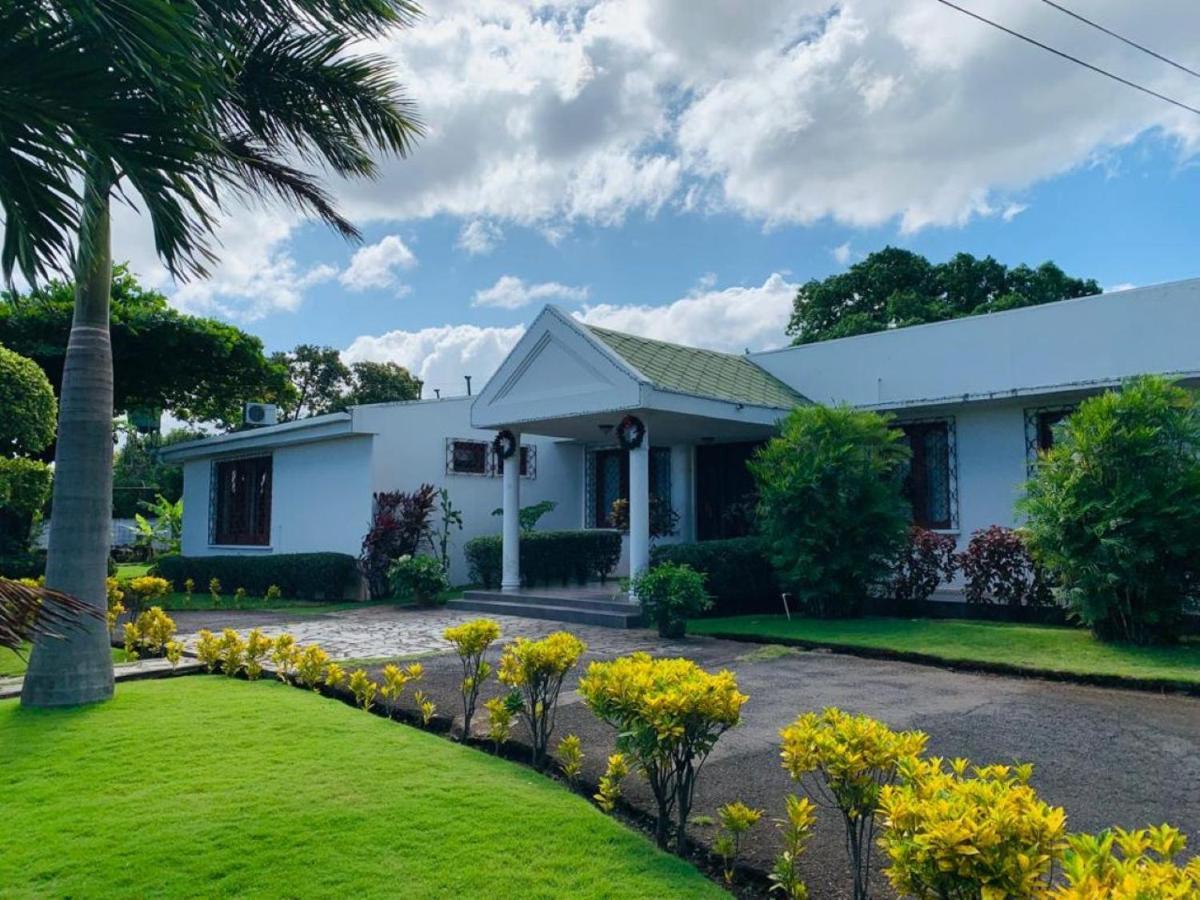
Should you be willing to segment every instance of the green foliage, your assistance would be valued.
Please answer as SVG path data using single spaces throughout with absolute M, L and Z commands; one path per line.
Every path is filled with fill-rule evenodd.
M 692 805 L 698 772 L 721 735 L 740 722 L 740 711 L 748 696 L 739 692 L 734 674 L 726 670 L 711 674 L 687 659 L 656 659 L 643 652 L 591 664 L 577 688 L 594 714 L 617 730 L 617 749 L 646 777 L 657 804 L 656 839 L 660 847 L 666 847 L 674 814 L 677 852 L 687 854 L 686 826 Z
M 780 590 L 774 569 L 764 550 L 764 542 L 756 536 L 688 543 L 655 545 L 651 552 L 652 566 L 670 562 L 688 566 L 706 576 L 708 591 L 714 603 L 706 614 L 715 616 L 734 615 L 766 611 L 775 612 L 780 609 Z
M 574 784 L 582 772 L 584 756 L 581 740 L 577 735 L 570 734 L 563 737 L 558 744 L 557 752 L 560 768 L 569 783 Z
M 364 361 L 350 364 L 350 386 L 347 393 L 334 407 L 343 409 L 355 405 L 417 400 L 421 396 L 422 382 L 403 367 L 393 362 L 381 362 Z
M 0 554 L 18 556 L 26 554 L 29 546 L 33 521 L 42 510 L 50 496 L 52 480 L 52 471 L 48 465 L 37 460 L 18 457 L 12 458 L 0 456 Z M 6 566 L 0 570 L 9 573 L 14 571 Z
M 1065 846 L 1066 813 L 1043 802 L 1029 784 L 1033 766 L 992 765 L 969 770 L 969 761 L 957 758 L 948 767 L 942 759 L 922 760 L 914 758 L 901 762 L 901 783 L 883 787 L 878 803 L 885 828 L 879 843 L 892 863 L 883 871 L 896 891 L 905 896 L 982 900 L 986 898 L 1039 897 L 1046 894 L 1054 864 Z
M 810 280 L 798 289 L 787 333 L 800 344 L 983 313 L 993 312 L 1101 293 L 1096 280 L 1070 278 L 1050 261 L 1034 269 L 1022 264 L 1010 269 L 989 256 L 982 259 L 961 252 L 946 262 L 935 265 L 922 256 L 899 248 L 887 247 L 852 265 L 847 271 L 819 280 Z
M 143 549 L 148 558 L 152 558 L 159 547 L 165 547 L 167 553 L 180 553 L 183 519 L 183 502 L 181 498 L 172 502 L 159 494 L 152 503 L 144 503 L 140 504 L 152 514 L 153 520 L 147 518 L 139 513 L 135 515 L 136 534 L 135 545 Z
M 677 530 L 679 515 L 671 506 L 668 500 L 656 495 L 651 495 L 648 502 L 649 538 L 654 539 L 674 535 Z M 620 498 L 612 503 L 608 521 L 611 527 L 626 533 L 630 528 L 628 499 Z
M 533 763 L 538 766 L 544 759 L 549 740 L 555 725 L 558 698 L 567 673 L 575 667 L 586 649 L 586 645 L 571 633 L 559 630 L 536 642 L 520 637 L 504 647 L 500 661 L 498 677 L 501 682 L 514 690 L 520 701 L 519 711 L 528 726 L 531 737 Z
M 544 500 L 532 505 L 520 507 L 518 514 L 519 528 L 523 536 L 535 531 L 538 521 L 556 508 L 558 504 L 554 501 Z M 503 507 L 496 507 L 491 514 L 496 517 L 503 517 Z
M 783 849 L 776 859 L 768 877 L 771 882 L 770 892 L 779 892 L 786 900 L 809 900 L 809 891 L 799 872 L 799 859 L 807 847 L 815 820 L 815 806 L 809 798 L 787 795 L 785 819 L 776 821 L 782 836 Z
M 1109 392 L 1087 399 L 1063 424 L 1056 444 L 1041 460 L 1019 508 L 1026 514 L 1029 544 L 1035 558 L 1046 567 L 1076 616 L 1101 638 L 1145 643 L 1175 640 L 1184 604 L 1200 598 L 1200 411 L 1192 394 L 1159 377 L 1147 376 L 1130 381 L 1118 392 Z
M 495 621 L 485 618 L 470 621 L 445 629 L 442 636 L 454 646 L 462 667 L 463 679 L 460 685 L 463 703 L 464 719 L 463 734 L 464 740 L 471 736 L 471 724 L 480 688 L 491 674 L 491 666 L 483 658 L 487 650 L 501 635 L 501 628 Z
M 633 577 L 630 589 L 640 602 L 644 615 L 657 625 L 661 636 L 682 637 L 686 628 L 686 620 L 699 614 L 711 605 L 711 600 L 706 590 L 706 576 L 684 564 L 670 563 L 661 563 Z
M 1050 893 L 1051 900 L 1188 900 L 1200 896 L 1200 856 L 1195 856 L 1183 864 L 1177 859 L 1186 849 L 1186 837 L 1176 828 L 1164 824 L 1157 827 L 1127 831 L 1119 828 L 1102 832 L 1097 835 L 1081 834 L 1068 837 L 1070 849 L 1066 852 L 1063 867 L 1066 884 L 1058 887 Z
M 183 421 L 214 421 L 231 428 L 241 423 L 241 404 L 249 399 L 280 400 L 289 389 L 285 369 L 267 359 L 260 339 L 222 321 L 186 315 L 171 307 L 162 293 L 142 288 L 125 265 L 113 269 L 110 330 L 114 360 L 114 413 L 139 408 L 166 409 Z M 51 281 L 23 295 L 0 295 L 0 343 L 32 358 L 48 377 L 57 395 L 60 389 L 74 302 L 75 285 L 71 282 Z
M 206 436 L 201 432 L 189 429 L 175 429 L 165 435 L 155 432 L 140 434 L 132 427 L 118 425 L 125 438 L 114 453 L 113 486 L 113 517 L 130 519 L 136 513 L 145 509 L 143 502 L 153 502 L 158 495 L 173 503 L 182 497 L 183 479 L 182 465 L 162 462 L 159 452 L 162 448 Z
M 462 531 L 464 523 L 462 510 L 454 506 L 448 488 L 442 487 L 437 493 L 440 518 L 440 525 L 437 531 L 431 538 L 444 571 L 449 573 L 450 565 L 450 547 L 454 530 Z
M 0 457 L 35 455 L 45 449 L 54 439 L 57 410 L 55 396 L 50 383 L 35 361 L 16 352 L 0 331 Z
M 395 597 L 412 597 L 419 605 L 430 606 L 436 603 L 439 595 L 449 589 L 449 581 L 439 560 L 428 556 L 406 556 L 399 557 L 389 568 L 388 575 Z
M 336 411 L 349 388 L 352 371 L 341 360 L 340 351 L 334 348 L 301 343 L 290 353 L 277 352 L 271 356 L 271 363 L 286 370 L 292 389 L 289 398 L 280 408 L 280 421 L 289 421 Z
M 847 408 L 811 405 L 795 408 L 782 425 L 781 434 L 767 443 L 748 465 L 759 489 L 758 521 L 766 549 L 782 583 L 805 609 L 818 616 L 858 615 L 865 598 L 888 579 L 894 559 L 907 534 L 909 511 L 900 489 L 907 452 L 900 435 L 880 414 Z
M 762 818 L 762 811 L 749 807 L 739 800 L 722 805 L 717 811 L 721 830 L 714 844 L 714 850 L 723 860 L 723 876 L 726 884 L 732 886 L 735 878 L 737 861 L 745 835 Z
M 227 585 L 242 585 L 255 596 L 263 596 L 272 585 L 277 586 L 286 596 L 311 600 L 324 599 L 341 599 L 353 585 L 358 576 L 356 559 L 346 553 L 320 553 L 274 554 L 267 556 L 246 556 L 242 555 L 195 557 L 165 555 L 158 558 L 153 567 L 155 572 L 175 585 L 182 585 L 187 577 L 199 584 L 207 584 L 214 578 Z
M 875 822 L 882 789 L 896 780 L 903 761 L 923 753 L 928 736 L 918 731 L 895 732 L 882 723 L 865 716 L 850 715 L 836 708 L 827 708 L 820 713 L 805 713 L 780 731 L 782 765 L 816 803 L 840 811 L 845 825 L 847 849 L 854 878 L 853 893 L 855 900 L 865 900 L 868 895 Z
M 395 706 L 407 685 L 422 678 L 424 674 L 423 666 L 418 662 L 413 662 L 402 668 L 394 664 L 387 664 L 381 671 L 382 682 L 379 688 L 379 694 L 386 703 L 389 717 L 394 716 Z M 415 698 L 420 704 L 419 698 Z
M 567 584 L 573 581 L 582 585 L 593 579 L 605 580 L 620 559 L 621 537 L 618 531 L 593 529 L 575 530 L 533 532 L 522 536 L 520 543 L 520 568 L 523 582 L 529 585 Z M 464 548 L 473 582 L 492 588 L 499 587 L 502 570 L 502 538 L 498 535 L 486 535 L 469 540 Z

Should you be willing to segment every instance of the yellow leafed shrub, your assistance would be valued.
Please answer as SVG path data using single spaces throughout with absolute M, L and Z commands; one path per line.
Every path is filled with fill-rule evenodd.
M 754 809 L 739 801 L 734 801 L 718 808 L 718 819 L 721 829 L 713 848 L 717 855 L 721 856 L 723 864 L 723 876 L 727 885 L 732 885 L 735 877 L 737 859 L 741 849 L 742 841 L 751 828 L 759 822 L 763 814 L 761 810 Z
M 296 667 L 296 676 L 299 683 L 312 690 L 318 690 L 324 676 L 326 668 L 330 660 L 328 653 L 316 644 L 306 645 L 300 654 Z
M 389 717 L 393 715 L 396 704 L 408 683 L 418 680 L 423 676 L 423 668 L 420 663 L 413 663 L 402 668 L 394 664 L 389 664 L 384 667 L 381 673 L 382 683 L 379 688 L 379 694 L 384 700 L 387 705 Z
M 172 668 L 176 668 L 182 659 L 184 650 L 184 646 L 181 642 L 174 640 L 169 640 L 165 647 L 165 655 Z
M 809 798 L 790 795 L 786 799 L 786 817 L 776 822 L 780 829 L 784 849 L 776 858 L 773 868 L 768 877 L 772 883 L 771 890 L 780 892 L 787 900 L 808 900 L 809 894 L 807 886 L 800 875 L 798 861 L 807 846 L 815 820 L 815 806 Z
M 740 721 L 740 711 L 748 696 L 739 692 L 733 672 L 708 673 L 689 659 L 655 659 L 642 652 L 590 665 L 579 685 L 579 691 L 594 714 L 618 730 L 617 747 L 648 780 L 658 807 L 656 837 L 660 846 L 666 846 L 672 813 L 676 818 L 676 844 L 680 854 L 686 851 L 686 825 L 694 793 L 696 773 L 720 736 Z
M 109 629 L 114 628 L 118 618 L 127 610 L 123 603 L 125 595 L 116 577 L 107 577 L 106 582 L 107 620 Z
M 176 634 L 176 626 L 173 620 L 160 608 L 156 606 L 140 613 L 135 620 L 124 623 L 123 629 L 124 647 L 127 656 L 134 660 L 144 653 L 161 656 Z
M 580 738 L 576 735 L 570 734 L 565 736 L 560 740 L 557 749 L 561 771 L 572 785 L 581 773 L 584 755 Z
M 417 705 L 423 725 L 428 726 L 436 711 L 437 707 L 436 703 L 429 698 L 424 692 L 419 690 L 414 693 L 414 701 Z
M 222 670 L 226 676 L 234 677 L 244 668 L 247 645 L 235 629 L 225 627 L 219 640 L 220 644 L 219 654 Z
M 198 660 L 204 665 L 209 673 L 213 672 L 220 661 L 221 649 L 220 640 L 209 630 L 203 629 L 198 632 L 196 649 Z
M 348 686 L 354 696 L 359 707 L 365 711 L 369 711 L 372 707 L 379 686 L 370 679 L 365 670 L 360 668 L 354 671 L 350 676 Z
M 1063 864 L 1066 885 L 1057 888 L 1049 894 L 1055 900 L 1194 900 L 1200 896 L 1200 855 L 1183 864 L 1176 859 L 1186 850 L 1186 837 L 1177 829 L 1165 824 L 1156 827 L 1131 831 L 1116 829 L 1095 835 L 1082 834 L 1069 837 Z
M 509 707 L 506 696 L 497 696 L 484 701 L 484 707 L 488 714 L 488 737 L 493 743 L 497 752 L 499 752 L 499 747 L 509 739 L 511 732 L 514 713 Z
M 601 809 L 607 812 L 612 812 L 621 796 L 621 786 L 623 781 L 628 775 L 630 770 L 627 758 L 621 752 L 608 756 L 606 770 L 599 782 L 599 791 L 594 797 Z
M 245 671 L 248 680 L 257 680 L 263 672 L 263 662 L 272 649 L 274 643 L 272 639 L 265 635 L 260 629 L 256 628 L 249 632 L 246 639 L 245 660 Z
M 913 758 L 900 763 L 900 783 L 882 787 L 878 806 L 885 829 L 879 843 L 891 862 L 884 873 L 898 892 L 915 896 L 1001 898 L 1042 896 L 1048 889 L 1052 866 L 1065 847 L 1066 819 L 1064 809 L 1044 803 L 1029 784 L 1033 767 L 996 765 L 971 768 L 967 760 L 957 759 L 947 765 L 940 757 L 925 761 Z
M 498 676 L 501 682 L 519 691 L 522 698 L 520 713 L 528 725 L 532 740 L 532 757 L 534 765 L 538 765 L 544 758 L 549 739 L 554 727 L 559 693 L 566 674 L 576 665 L 587 647 L 578 637 L 568 632 L 559 630 L 536 642 L 521 637 L 505 646 L 500 661 Z
M 297 645 L 293 636 L 289 633 L 284 633 L 275 638 L 271 654 L 271 660 L 275 664 L 278 678 L 286 682 L 299 662 L 300 649 Z
M 491 667 L 483 658 L 488 648 L 500 637 L 501 629 L 497 623 L 488 619 L 478 619 L 445 629 L 443 637 L 453 645 L 460 659 L 463 675 L 460 687 L 462 696 L 464 717 L 463 738 L 469 739 L 472 721 L 480 688 L 491 674 Z
M 346 674 L 343 668 L 337 662 L 331 662 L 326 665 L 324 675 L 324 681 L 327 686 L 333 688 L 339 687 L 346 681 Z
M 147 575 L 134 578 L 121 583 L 120 588 L 124 593 L 124 599 L 132 609 L 135 615 L 139 615 L 142 609 L 148 604 L 152 604 L 160 600 L 170 592 L 171 586 L 167 580 L 156 576 Z

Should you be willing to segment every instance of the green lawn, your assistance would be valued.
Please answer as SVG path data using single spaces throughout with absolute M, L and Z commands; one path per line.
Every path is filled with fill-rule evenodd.
M 0 647 L 0 677 L 11 677 L 23 675 L 26 669 L 26 659 L 9 649 Z M 127 661 L 123 649 L 113 647 L 112 652 L 113 663 L 119 663 Z M 25 652 L 25 657 L 28 657 L 28 647 Z
M 1085 630 L 1073 628 L 955 620 L 919 620 L 875 618 L 844 620 L 786 619 L 780 616 L 747 616 L 739 617 L 692 620 L 688 630 L 697 634 L 719 634 L 760 639 L 767 642 L 791 639 L 828 644 L 918 653 L 953 662 L 975 662 L 1001 664 L 1089 676 L 1103 675 L 1155 680 L 1172 680 L 1200 684 L 1200 641 L 1192 637 L 1173 647 L 1141 647 L 1100 643 Z
M 125 563 L 121 564 L 117 564 L 115 577 L 119 579 L 130 579 L 147 575 L 151 564 L 149 563 Z
M 723 896 L 720 890 L 687 864 L 657 851 L 652 844 L 552 781 L 523 767 L 276 682 L 249 683 L 209 675 L 121 684 L 112 703 L 57 712 L 23 710 L 13 701 L 0 702 L 0 771 L 3 775 L 5 815 L 0 819 L 0 881 L 7 896 L 402 897 L 630 898 Z

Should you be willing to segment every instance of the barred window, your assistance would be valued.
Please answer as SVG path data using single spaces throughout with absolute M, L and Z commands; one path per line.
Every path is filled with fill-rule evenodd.
M 270 544 L 272 464 L 272 456 L 253 457 L 214 462 L 212 476 L 214 480 L 212 519 L 212 542 L 219 545 L 238 545 L 265 546 Z
M 912 517 L 915 524 L 931 529 L 950 529 L 953 522 L 951 478 L 951 447 L 949 422 L 942 420 L 902 424 L 899 426 L 911 451 L 909 466 L 904 482 L 904 492 L 912 507 Z

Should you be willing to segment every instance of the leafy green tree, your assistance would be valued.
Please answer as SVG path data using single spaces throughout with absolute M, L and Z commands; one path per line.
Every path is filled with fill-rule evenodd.
M 1175 641 L 1185 603 L 1200 600 L 1200 409 L 1193 394 L 1159 377 L 1145 376 L 1127 383 L 1122 389 L 1089 398 L 1060 427 L 1053 447 L 1041 459 L 1019 508 L 1027 515 L 1027 534 L 1032 553 L 1049 572 L 1076 615 L 1100 638 L 1142 643 Z
M 110 333 L 114 362 L 114 413 L 141 408 L 168 410 L 179 420 L 213 422 L 228 428 L 240 425 L 244 400 L 280 400 L 289 397 L 291 389 L 285 367 L 267 359 L 260 340 L 227 323 L 183 314 L 169 306 L 163 294 L 142 288 L 124 264 L 113 268 Z M 46 373 L 56 390 L 60 390 L 73 312 L 75 285 L 69 281 L 53 280 L 23 294 L 8 292 L 0 294 L 0 343 L 35 360 Z
M 339 351 L 333 348 L 301 343 L 290 353 L 274 353 L 272 362 L 286 367 L 292 387 L 290 401 L 280 405 L 281 421 L 289 421 L 332 412 L 344 407 L 344 399 L 350 387 L 351 370 L 342 362 Z
M 340 405 L 344 408 L 353 405 L 414 400 L 420 399 L 423 384 L 405 368 L 393 362 L 381 362 L 363 361 L 350 365 L 352 386 Z
M 172 502 L 181 499 L 183 484 L 182 465 L 164 462 L 160 457 L 160 450 L 169 445 L 205 437 L 203 432 L 180 428 L 163 435 L 156 432 L 141 435 L 135 429 L 124 427 L 124 439 L 114 453 L 113 516 L 117 518 L 130 518 L 145 510 L 144 503 L 152 503 L 159 494 Z
M 819 280 L 810 280 L 798 289 L 787 331 L 795 345 L 1044 303 L 1100 293 L 1097 281 L 1070 277 L 1049 260 L 1034 269 L 1022 264 L 1010 269 L 990 256 L 980 259 L 964 252 L 936 265 L 917 253 L 890 246 L 873 253 L 844 272 Z
M 0 345 L 0 555 L 20 554 L 27 551 L 32 521 L 47 499 L 51 483 L 51 474 L 48 465 L 29 457 L 38 455 L 53 440 L 56 411 L 56 400 L 46 376 L 33 361 Z
M 780 435 L 768 442 L 748 464 L 759 489 L 758 524 L 767 550 L 781 581 L 807 611 L 818 616 L 858 615 L 866 597 L 888 579 L 892 562 L 905 541 L 911 512 L 902 494 L 903 469 L 909 453 L 900 433 L 879 414 L 842 407 L 812 405 L 795 408 L 782 425 Z
M 149 216 L 159 257 L 176 277 L 202 274 L 215 255 L 210 245 L 218 208 L 235 198 L 271 196 L 329 224 L 347 237 L 358 237 L 355 227 L 337 212 L 317 176 L 292 163 L 326 167 L 338 176 L 369 177 L 375 172 L 373 152 L 406 153 L 419 130 L 410 105 L 384 62 L 361 51 L 362 42 L 393 26 L 410 23 L 418 10 L 409 0 L 22 0 L 0 6 L 0 201 L 6 224 L 0 266 L 7 278 L 18 266 L 31 283 L 58 269 L 74 272 L 75 306 L 61 384 L 54 504 L 46 583 L 103 611 L 112 491 L 113 360 L 109 329 L 112 274 L 110 204 L 114 193 L 135 199 Z M 61 639 L 37 642 L 25 677 L 22 702 L 36 706 L 87 703 L 112 696 L 112 670 L 105 622 L 84 618 Z

